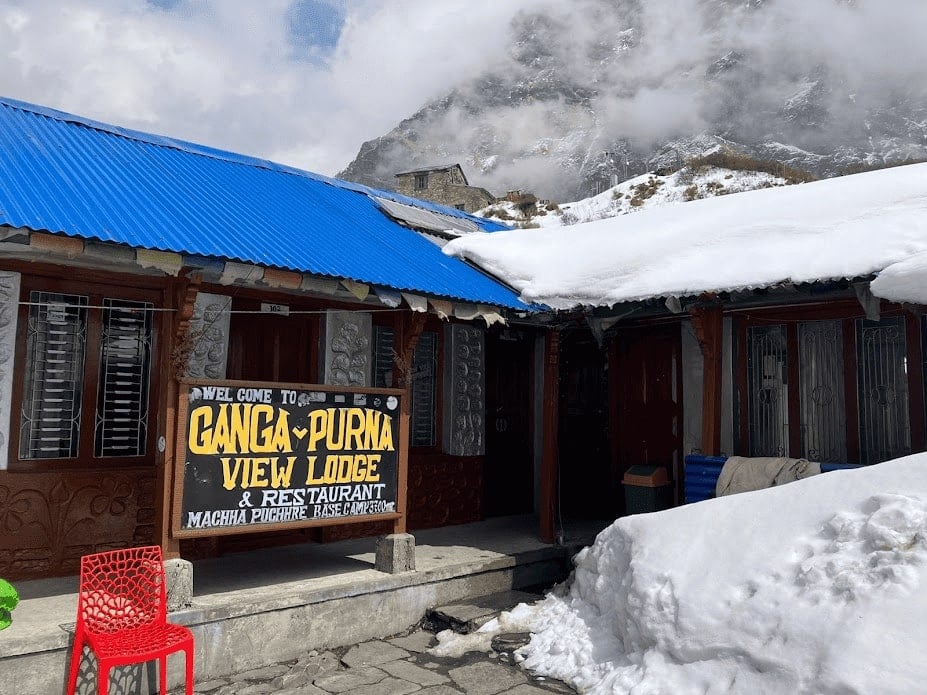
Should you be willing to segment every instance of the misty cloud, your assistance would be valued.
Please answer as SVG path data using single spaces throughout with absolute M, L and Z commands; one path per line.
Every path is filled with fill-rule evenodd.
M 455 130 L 462 119 L 445 114 L 456 127 L 446 127 L 437 101 L 404 124 L 404 132 L 416 134 L 415 152 L 397 148 L 398 155 L 424 165 L 437 148 L 443 158 L 475 163 L 474 182 L 497 192 L 509 187 L 534 188 L 541 195 L 565 199 L 589 190 L 594 182 L 615 173 L 614 161 L 636 160 L 642 168 L 658 151 L 681 150 L 683 156 L 704 145 L 724 142 L 767 156 L 805 150 L 789 160 L 828 174 L 851 162 L 927 156 L 927 43 L 921 39 L 927 20 L 927 4 L 919 0 L 820 0 L 577 0 L 557 3 L 551 0 L 527 7 L 511 18 L 508 52 L 480 74 L 453 85 L 452 107 L 466 112 L 469 128 Z
M 365 141 L 360 175 L 389 186 L 395 170 L 460 160 L 472 182 L 499 193 L 509 188 L 535 189 L 540 196 L 566 199 L 614 172 L 614 161 L 633 161 L 642 168 L 654 152 L 672 145 L 678 149 L 724 140 L 782 153 L 798 147 L 823 155 L 817 161 L 823 170 L 840 166 L 837 155 L 866 160 L 927 155 L 927 3 L 919 0 L 357 0 L 8 0 L 1 0 L 0 94 L 115 123 L 267 158 L 332 175 L 352 160 Z

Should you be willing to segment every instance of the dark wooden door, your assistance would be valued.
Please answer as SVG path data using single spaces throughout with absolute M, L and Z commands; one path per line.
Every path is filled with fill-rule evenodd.
M 229 357 L 227 372 L 230 379 L 300 383 L 316 383 L 318 377 L 317 318 L 313 315 L 292 314 L 288 316 L 257 313 L 231 314 Z M 245 308 L 252 309 L 251 305 L 242 303 Z
M 680 326 L 674 325 L 624 329 L 619 332 L 614 343 L 614 365 L 610 379 L 610 395 L 616 435 L 614 443 L 614 453 L 619 480 L 629 466 L 640 464 L 666 466 L 669 479 L 675 480 L 677 491 L 681 483 L 683 419 Z
M 588 330 L 563 331 L 560 344 L 559 469 L 558 489 L 560 498 L 558 510 L 563 519 L 612 519 L 619 511 L 618 497 L 621 493 L 612 473 L 609 452 L 609 428 L 605 353 Z
M 534 397 L 531 376 L 533 372 L 533 335 L 521 331 L 510 329 L 503 331 L 488 333 L 486 343 L 486 453 L 484 461 L 484 516 L 523 514 L 533 512 L 534 490 L 532 431 L 532 418 Z

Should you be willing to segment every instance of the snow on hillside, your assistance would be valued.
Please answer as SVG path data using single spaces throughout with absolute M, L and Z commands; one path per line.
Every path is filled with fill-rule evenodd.
M 574 558 L 575 571 L 570 581 L 533 606 L 522 604 L 470 635 L 439 634 L 438 655 L 488 649 L 493 634 L 531 631 L 531 642 L 517 654 L 530 671 L 568 681 L 581 692 L 590 694 L 637 693 L 780 695 L 835 693 L 922 693 L 927 675 L 927 629 L 927 469 L 927 454 L 916 455 L 858 469 L 833 471 L 776 487 L 713 499 L 664 511 L 620 518 Z
M 763 188 L 787 185 L 787 179 L 762 172 L 734 170 L 712 166 L 702 166 L 696 172 L 687 166 L 667 176 L 649 173 L 629 179 L 593 197 L 559 205 L 538 203 L 535 214 L 523 215 L 514 202 L 504 201 L 488 207 L 475 214 L 485 217 L 498 219 L 513 226 L 548 228 L 577 224 L 655 208 L 670 204 Z

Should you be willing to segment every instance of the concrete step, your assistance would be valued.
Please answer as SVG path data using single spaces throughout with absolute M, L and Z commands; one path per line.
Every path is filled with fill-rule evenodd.
M 449 629 L 461 634 L 467 634 L 476 630 L 502 612 L 508 610 L 521 603 L 532 603 L 543 598 L 541 594 L 512 590 L 474 597 L 463 602 L 436 607 L 428 610 L 423 622 L 424 628 L 433 632 Z

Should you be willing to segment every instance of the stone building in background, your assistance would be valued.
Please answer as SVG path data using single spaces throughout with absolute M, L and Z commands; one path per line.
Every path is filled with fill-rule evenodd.
M 484 188 L 469 185 L 466 177 L 459 163 L 449 165 L 424 168 L 396 174 L 396 191 L 405 195 L 438 203 L 471 213 L 486 207 L 496 201 L 496 197 Z

